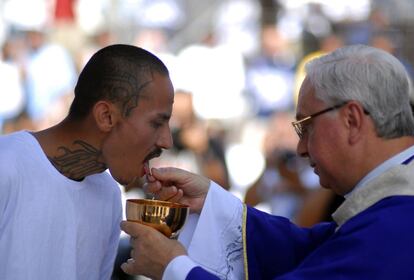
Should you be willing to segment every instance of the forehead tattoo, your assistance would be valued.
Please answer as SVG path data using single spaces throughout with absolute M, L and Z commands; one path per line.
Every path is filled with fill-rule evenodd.
M 113 102 L 120 104 L 121 110 L 124 117 L 128 116 L 132 110 L 138 106 L 139 98 L 142 97 L 141 92 L 145 87 L 153 81 L 153 74 L 151 68 L 147 65 L 138 65 L 127 62 L 121 66 L 117 66 L 118 64 L 114 63 L 114 67 L 112 69 L 108 69 L 104 75 L 105 82 L 104 89 L 106 92 L 106 96 Z M 124 66 L 128 63 L 127 67 Z

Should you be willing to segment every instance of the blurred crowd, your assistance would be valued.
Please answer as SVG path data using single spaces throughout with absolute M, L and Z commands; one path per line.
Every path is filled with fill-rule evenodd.
M 53 125 L 66 116 L 78 74 L 91 55 L 100 48 L 113 43 L 125 43 L 137 45 L 156 53 L 169 68 L 176 91 L 173 115 L 171 121 L 174 147 L 152 162 L 152 166 L 175 166 L 206 175 L 237 195 L 248 204 L 269 212 L 287 217 L 304 226 L 330 219 L 330 214 L 342 200 L 329 191 L 319 188 L 318 179 L 306 162 L 295 154 L 297 137 L 290 123 L 294 120 L 295 101 L 304 75 L 303 68 L 307 61 L 344 45 L 361 43 L 384 49 L 399 58 L 413 77 L 414 48 L 411 43 L 414 38 L 414 2 L 410 0 L 301 1 L 253 0 L 199 1 L 181 0 L 0 0 L 0 135 L 22 129 L 37 130 Z M 124 198 L 145 196 L 138 188 L 127 189 L 123 187 Z M 127 240 L 121 239 L 120 254 L 129 254 Z
M 0 0 L 0 132 L 4 134 L 22 129 L 37 130 L 50 126 L 64 118 L 72 98 L 77 76 L 89 57 L 100 48 L 112 43 L 125 43 L 137 45 L 156 53 L 168 66 L 176 91 L 173 116 L 171 122 L 175 147 L 153 162 L 152 166 L 172 165 L 207 175 L 236 194 L 247 203 L 273 213 L 285 216 L 302 225 L 309 225 L 330 218 L 329 214 L 340 201 L 329 191 L 318 188 L 318 179 L 304 160 L 294 155 L 297 137 L 290 123 L 294 118 L 295 103 L 299 87 L 304 75 L 303 66 L 310 59 L 344 45 L 360 43 L 382 48 L 398 57 L 413 77 L 414 48 L 411 43 L 414 38 L 414 2 L 409 0 L 302 1 L 252 0 L 202 1 L 180 0 Z

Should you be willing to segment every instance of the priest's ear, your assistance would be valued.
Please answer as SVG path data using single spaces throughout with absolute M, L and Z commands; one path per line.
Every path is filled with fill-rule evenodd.
M 354 144 L 360 140 L 361 138 L 365 136 L 365 133 L 368 128 L 369 124 L 367 121 L 367 113 L 363 107 L 359 102 L 355 101 L 351 101 L 346 104 L 344 111 L 346 123 L 346 127 L 348 128 L 349 136 L 348 140 L 350 144 Z

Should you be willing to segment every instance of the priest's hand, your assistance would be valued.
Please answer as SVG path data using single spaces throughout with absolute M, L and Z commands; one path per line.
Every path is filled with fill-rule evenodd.
M 170 168 L 151 168 L 151 175 L 147 175 L 147 182 L 144 186 L 144 190 L 148 193 L 155 194 L 156 198 L 161 200 L 165 200 L 182 203 L 190 206 L 191 212 L 197 213 L 201 213 L 210 185 L 210 180 L 207 178 L 181 169 L 169 167 Z
M 131 236 L 131 245 L 132 249 L 130 253 L 131 257 L 127 262 L 122 264 L 121 267 L 124 272 L 131 275 L 143 275 L 152 279 L 161 279 L 165 269 L 171 260 L 178 256 L 187 254 L 185 248 L 177 241 L 168 238 L 153 228 L 134 222 L 123 221 L 121 224 L 121 229 Z

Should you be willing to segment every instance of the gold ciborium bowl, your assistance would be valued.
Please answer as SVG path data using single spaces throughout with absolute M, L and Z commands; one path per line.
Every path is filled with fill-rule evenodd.
M 155 200 L 151 199 L 128 199 L 126 202 L 126 217 L 128 221 L 137 222 L 151 227 L 159 231 L 169 238 L 177 239 L 179 234 L 187 219 L 189 212 L 189 206 L 183 204 L 166 201 Z

